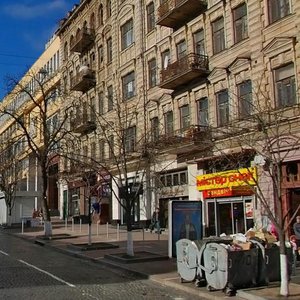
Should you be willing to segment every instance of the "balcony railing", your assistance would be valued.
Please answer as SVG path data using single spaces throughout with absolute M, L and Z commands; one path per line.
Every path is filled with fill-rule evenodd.
M 72 119 L 70 124 L 71 126 L 71 130 L 75 133 L 79 133 L 83 135 L 88 134 L 96 130 L 96 123 L 94 119 L 90 117 L 89 117 L 85 114 L 81 116 L 73 119 Z
M 175 89 L 180 86 L 186 84 L 195 79 L 201 77 L 206 77 L 209 73 L 208 67 L 209 63 L 208 56 L 204 55 L 197 54 L 189 54 L 185 56 L 173 63 L 169 65 L 163 70 L 161 72 L 161 80 L 160 87 L 168 89 Z
M 94 44 L 95 37 L 94 30 L 92 29 L 86 28 L 82 28 L 78 34 L 71 40 L 70 45 L 70 51 L 74 52 L 78 52 L 80 53 L 84 52 L 84 50 L 88 49 L 93 42 Z
M 174 152 L 178 153 L 182 152 L 191 151 L 196 149 L 200 149 L 204 147 L 211 145 L 211 132 L 208 126 L 196 125 L 192 125 L 187 128 L 176 130 L 171 133 L 159 136 L 154 140 L 150 143 L 149 147 L 155 148 L 161 150 L 173 148 Z
M 84 93 L 94 87 L 96 84 L 95 72 L 87 67 L 85 67 L 87 68 L 81 71 L 76 75 L 71 78 L 71 83 L 70 81 L 71 86 L 71 90 L 78 91 L 80 91 Z
M 175 29 L 175 30 L 179 28 L 197 16 L 202 14 L 206 11 L 207 7 L 207 0 L 166 0 L 159 6 L 158 11 L 158 19 L 157 24 L 163 26 L 169 27 Z

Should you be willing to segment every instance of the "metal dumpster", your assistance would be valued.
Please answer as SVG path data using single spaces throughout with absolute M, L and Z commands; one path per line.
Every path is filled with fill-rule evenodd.
M 258 264 L 257 285 L 268 285 L 270 282 L 279 281 L 281 280 L 280 267 L 280 247 L 275 244 L 270 244 L 266 247 L 260 241 L 250 239 L 252 243 L 256 244 L 259 250 L 258 257 Z M 293 258 L 292 247 L 287 247 L 288 273 L 291 277 L 292 270 Z
M 181 239 L 176 242 L 177 265 L 177 270 L 181 278 L 181 281 L 190 281 L 190 282 L 195 280 L 197 276 L 198 266 L 198 261 L 199 251 L 202 245 L 201 241 L 197 240 L 196 241 L 192 241 L 187 239 Z
M 208 243 L 203 254 L 205 274 L 208 290 L 224 290 L 228 295 L 232 295 L 236 289 L 251 287 L 256 285 L 257 269 L 258 249 L 254 248 L 249 250 L 229 251 L 224 245 L 216 243 Z
M 195 281 L 197 286 L 201 286 L 206 284 L 205 277 L 205 269 L 203 266 L 203 254 L 207 245 L 208 244 L 213 242 L 218 243 L 229 243 L 233 240 L 229 239 L 224 239 L 217 237 L 210 237 L 202 240 L 198 240 L 192 241 L 188 239 L 181 239 L 176 242 L 177 269 L 182 281 L 190 282 Z

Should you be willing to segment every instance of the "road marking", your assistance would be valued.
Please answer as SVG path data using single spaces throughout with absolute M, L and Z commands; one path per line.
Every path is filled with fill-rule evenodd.
M 76 286 L 72 284 L 48 272 L 33 265 L 26 262 L 22 260 L 17 260 L 20 262 L 41 272 L 49 276 L 58 281 L 67 285 L 71 287 L 75 287 Z
M 4 255 L 9 256 L 9 254 L 5 252 L 0 250 L 0 253 Z

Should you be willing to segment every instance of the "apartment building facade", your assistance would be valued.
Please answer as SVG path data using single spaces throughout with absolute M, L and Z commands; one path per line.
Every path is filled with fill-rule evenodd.
M 37 210 L 42 208 L 42 192 L 41 171 L 36 157 L 28 147 L 28 141 L 26 137 L 27 132 L 32 142 L 36 143 L 36 147 L 43 146 L 43 137 L 41 127 L 40 112 L 38 106 L 43 98 L 40 89 L 40 84 L 45 84 L 44 89 L 47 84 L 47 91 L 51 91 L 49 98 L 47 110 L 47 125 L 51 126 L 58 121 L 59 105 L 57 105 L 58 95 L 60 56 L 59 52 L 60 48 L 60 42 L 58 36 L 53 36 L 46 45 L 43 53 L 19 81 L 12 75 L 13 88 L 4 98 L 1 103 L 0 131 L 1 147 L 1 177 L 7 188 L 14 189 L 11 214 L 9 218 L 9 209 L 5 202 L 6 194 L 2 190 L 0 202 L 0 224 L 15 223 L 20 223 L 22 218 L 31 217 L 34 208 Z M 57 212 L 59 208 L 57 183 L 56 185 L 57 169 L 54 162 L 51 167 L 51 175 L 48 180 L 48 190 L 49 208 L 53 211 Z M 21 127 L 17 120 L 22 119 L 26 132 Z
M 162 225 L 167 227 L 168 203 L 172 200 L 198 200 L 203 202 L 203 222 L 207 234 L 233 233 L 247 230 L 255 223 L 264 223 L 265 218 L 254 194 L 249 191 L 223 189 L 215 184 L 197 187 L 197 180 L 202 181 L 203 176 L 220 177 L 225 171 L 237 177 L 237 164 L 227 163 L 238 156 L 240 169 L 253 167 L 253 173 L 262 175 L 262 165 L 257 163 L 257 154 L 247 147 L 241 147 L 241 139 L 233 139 L 233 135 L 241 135 L 249 124 L 244 122 L 258 109 L 272 108 L 276 111 L 285 111 L 287 119 L 294 119 L 292 129 L 284 134 L 286 143 L 290 139 L 294 143 L 292 156 L 283 145 L 282 152 L 287 152 L 283 163 L 284 211 L 295 210 L 299 203 L 299 167 L 297 141 L 297 115 L 293 109 L 298 106 L 299 50 L 297 25 L 299 21 L 300 4 L 293 0 L 233 1 L 208 0 L 166 1 L 105 1 L 85 0 L 74 6 L 61 23 L 57 33 L 61 40 L 62 74 L 62 84 L 69 97 L 69 104 L 75 102 L 77 107 L 87 106 L 77 114 L 75 128 L 84 142 L 80 151 L 108 156 L 110 149 L 103 138 L 103 132 L 92 118 L 94 112 L 104 122 L 116 120 L 116 103 L 125 103 L 137 112 L 135 124 L 127 129 L 129 148 L 150 131 L 147 147 L 157 158 L 150 163 L 150 178 L 142 178 L 143 191 L 136 206 L 135 220 L 140 222 L 149 220 L 154 207 L 159 206 L 163 216 Z M 61 176 L 59 187 L 61 196 L 69 202 L 69 214 L 86 214 L 88 209 L 84 194 L 86 188 L 78 171 L 76 176 L 65 178 Z M 111 184 L 113 192 L 99 178 L 102 188 L 92 196 L 103 198 L 108 220 L 124 223 L 117 197 L 120 193 L 116 184 Z M 130 178 L 136 176 L 137 170 L 131 169 L 126 176 Z M 270 191 L 270 205 L 272 206 L 272 191 Z

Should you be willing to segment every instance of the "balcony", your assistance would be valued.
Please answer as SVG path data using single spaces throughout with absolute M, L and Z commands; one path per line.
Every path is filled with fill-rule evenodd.
M 82 135 L 85 135 L 91 133 L 96 130 L 96 122 L 90 118 L 86 115 L 82 115 L 82 116 L 75 118 L 71 120 L 71 129 L 74 133 L 78 133 Z
M 158 150 L 165 150 L 171 153 L 180 154 L 197 150 L 201 151 L 211 146 L 211 132 L 207 126 L 195 125 L 191 125 L 189 128 L 176 130 L 172 133 L 165 135 L 160 136 L 154 141 L 150 142 L 149 148 L 154 148 Z
M 94 30 L 93 29 L 83 28 L 70 42 L 70 51 L 75 52 L 81 53 L 88 49 L 94 42 L 95 38 Z
M 163 26 L 172 28 L 176 30 L 181 27 L 185 24 L 193 19 L 197 16 L 202 14 L 206 11 L 207 7 L 207 0 L 166 0 L 159 6 L 158 11 L 158 19 L 157 24 Z
M 96 84 L 95 72 L 87 67 L 81 69 L 77 75 L 73 76 L 71 79 L 70 86 L 71 84 L 71 90 L 76 91 L 80 91 L 84 93 L 86 92 L 95 86 Z
M 160 87 L 167 89 L 172 89 L 174 90 L 183 85 L 185 85 L 197 78 L 202 78 L 206 77 L 209 73 L 208 64 L 209 63 L 207 55 L 193 54 L 188 54 L 180 59 L 173 63 L 168 65 L 165 69 L 161 71 L 161 80 Z

